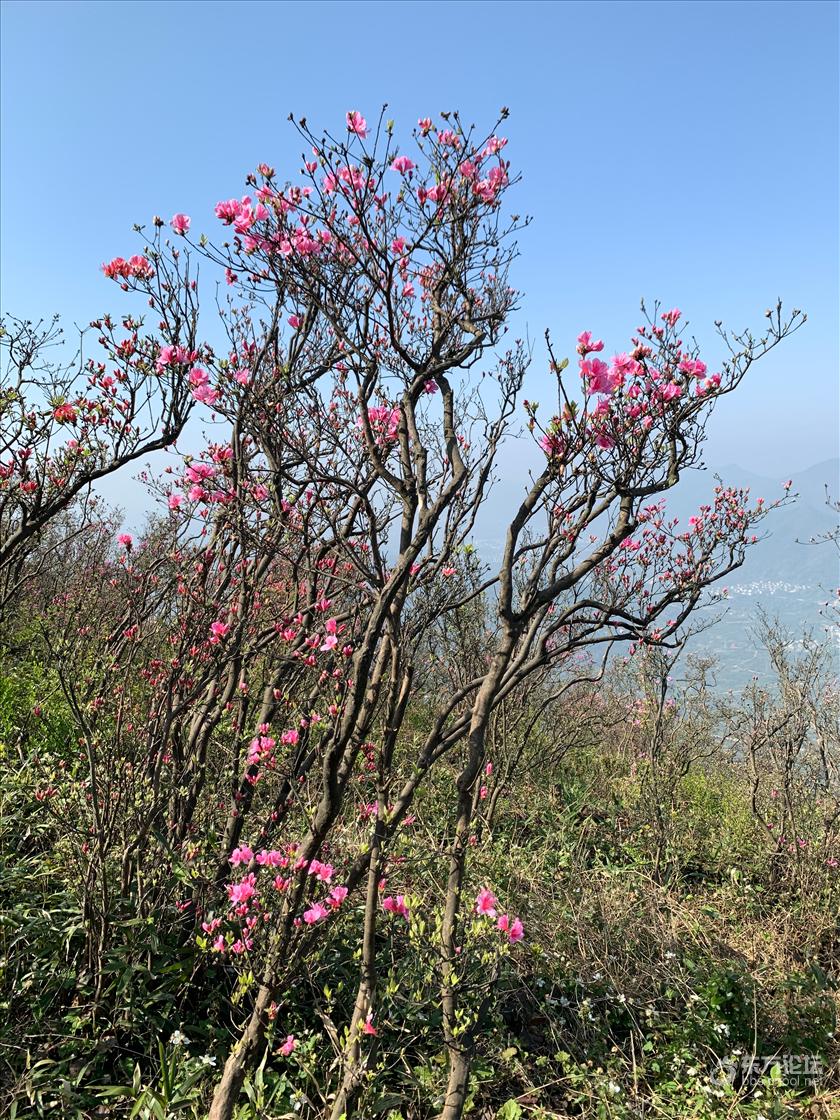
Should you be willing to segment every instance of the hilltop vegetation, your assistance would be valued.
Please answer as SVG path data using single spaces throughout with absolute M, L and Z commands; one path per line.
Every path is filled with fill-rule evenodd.
M 584 329 L 563 355 L 545 339 L 557 411 L 524 397 L 531 351 L 505 334 L 519 297 L 509 280 L 521 218 L 508 207 L 513 175 L 499 121 L 484 135 L 451 114 L 419 120 L 407 150 L 397 146 L 392 122 L 349 111 L 338 139 L 297 123 L 306 152 L 293 184 L 262 163 L 246 180 L 249 194 L 217 203 L 221 240 L 194 235 L 186 213 L 141 229 L 142 252 L 105 263 L 105 275 L 151 311 L 93 322 L 97 349 L 63 365 L 53 358 L 59 327 L 8 318 L 1 332 L 8 359 L 0 403 L 0 712 L 4 1106 L 16 1117 L 419 1118 L 824 1116 L 837 1100 L 838 691 L 828 652 L 814 639 L 763 628 L 776 680 L 724 703 L 710 687 L 714 664 L 679 658 L 695 614 L 740 567 L 768 518 L 790 503 L 790 483 L 766 499 L 720 480 L 683 525 L 667 513 L 666 497 L 701 461 L 709 417 L 760 360 L 806 321 L 777 302 L 760 333 L 718 331 L 714 371 L 677 308 L 652 307 L 624 351 L 602 360 L 605 343 Z M 540 463 L 501 518 L 502 555 L 488 564 L 472 534 L 518 410 Z M 98 480 L 129 471 L 155 452 L 168 464 L 144 475 L 156 507 L 142 533 L 129 533 L 95 495 Z M 221 281 L 210 325 L 198 275 Z

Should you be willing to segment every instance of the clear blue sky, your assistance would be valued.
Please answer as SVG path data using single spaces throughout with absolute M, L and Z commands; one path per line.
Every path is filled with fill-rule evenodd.
M 778 295 L 809 312 L 809 324 L 720 409 L 713 422 L 709 459 L 714 466 L 734 461 L 775 478 L 838 454 L 838 6 L 833 2 L 489 3 L 53 3 L 6 0 L 2 8 L 2 309 L 31 317 L 58 311 L 79 323 L 125 304 L 98 270 L 102 260 L 136 250 L 131 223 L 182 210 L 193 216 L 193 231 L 216 232 L 212 208 L 217 199 L 241 192 L 243 175 L 263 159 L 294 174 L 301 145 L 286 120 L 290 111 L 338 129 L 349 107 L 375 118 L 381 103 L 407 132 L 418 117 L 456 106 L 466 119 L 489 126 L 499 105 L 510 106 L 508 156 L 523 175 L 516 206 L 536 219 L 523 236 L 513 281 L 525 291 L 523 323 L 538 342 L 549 325 L 561 353 L 571 353 L 577 332 L 590 328 L 618 351 L 637 321 L 640 296 L 682 307 L 715 364 L 714 319 L 761 328 L 763 311 Z M 539 344 L 528 396 L 549 393 Z

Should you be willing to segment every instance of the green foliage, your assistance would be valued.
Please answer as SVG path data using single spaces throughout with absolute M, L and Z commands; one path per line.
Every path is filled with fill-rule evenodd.
M 837 1024 L 836 887 L 822 878 L 811 893 L 783 884 L 751 811 L 749 790 L 737 765 L 691 766 L 669 792 L 667 874 L 654 876 L 658 835 L 649 813 L 645 772 L 596 737 L 567 753 L 555 767 L 523 767 L 492 811 L 479 812 L 471 852 L 471 881 L 491 885 L 526 925 L 526 944 L 514 953 L 478 923 L 465 932 L 459 1030 L 477 1035 L 465 1115 L 503 1120 L 579 1116 L 597 1120 L 800 1116 L 810 1100 L 832 1099 Z M 2 950 L 0 1033 L 5 1110 L 11 1117 L 113 1117 L 122 1120 L 201 1120 L 240 1013 L 233 984 L 174 905 L 185 880 L 173 863 L 147 899 L 113 893 L 99 989 L 85 965 L 89 935 L 77 888 L 78 868 L 61 814 L 35 794 L 46 780 L 59 784 L 75 765 L 71 719 L 40 665 L 22 662 L 0 676 L 0 748 L 6 772 L 0 803 L 0 943 Z M 438 969 L 442 891 L 437 837 L 453 775 L 444 767 L 420 790 L 416 825 L 397 840 L 392 880 L 405 893 L 411 920 L 384 916 L 380 929 L 376 1043 L 370 1047 L 355 1114 L 392 1120 L 424 1120 L 440 1109 L 446 1084 Z M 274 1024 L 259 1066 L 246 1080 L 236 1120 L 321 1117 L 338 1085 L 339 1068 L 325 1032 L 341 1043 L 356 995 L 361 908 L 350 903 L 344 925 L 305 966 L 300 997 L 287 1021 Z M 721 1077 L 722 1064 L 750 1053 L 815 1055 L 829 1072 L 817 1095 L 786 1083 L 779 1066 L 746 1088 Z M 552 748 L 551 728 L 538 724 L 533 731 L 536 755 Z M 298 1041 L 290 1057 L 278 1054 L 287 1033 Z M 32 717 L 37 696 L 53 695 L 48 709 Z M 422 713 L 412 712 L 410 726 L 422 727 Z

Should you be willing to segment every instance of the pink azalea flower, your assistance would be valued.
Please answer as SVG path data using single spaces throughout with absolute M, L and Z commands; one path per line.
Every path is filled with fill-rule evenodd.
M 127 549 L 130 549 L 133 543 L 133 539 L 131 535 L 126 533 L 118 535 L 118 543 L 122 545 Z
M 516 918 L 511 918 L 508 914 L 503 914 L 498 918 L 497 925 L 498 930 L 507 934 L 509 941 L 513 944 L 522 940 L 524 936 L 524 926 L 520 919 Z
M 208 464 L 198 461 L 190 464 L 185 471 L 185 476 L 188 481 L 193 482 L 201 482 L 214 477 L 215 473 L 215 469 Z
M 176 213 L 171 220 L 171 227 L 176 234 L 183 236 L 189 231 L 191 221 L 190 217 L 182 213 Z
M 699 378 L 704 376 L 707 371 L 707 367 L 705 363 L 699 360 L 685 358 L 680 362 L 679 369 L 690 376 L 694 376 Z
M 372 1012 L 369 1011 L 362 1028 L 362 1033 L 373 1036 L 377 1036 L 377 1030 L 372 1022 Z
M 282 854 L 279 850 L 266 850 L 264 849 L 257 854 L 256 859 L 257 863 L 263 866 L 283 866 L 282 862 L 284 858 Z
M 156 364 L 156 369 L 160 372 L 169 366 L 176 364 L 185 364 L 195 358 L 198 354 L 188 352 L 184 346 L 164 345 L 160 349 Z
M 516 943 L 522 940 L 524 936 L 524 926 L 520 919 L 516 918 L 510 926 L 508 933 L 509 941 L 512 943 Z
M 120 278 L 126 278 L 131 274 L 127 263 L 122 257 L 117 257 L 107 263 L 103 263 L 101 267 L 106 277 L 113 279 Z
M 494 136 L 493 135 L 488 142 L 484 150 L 486 154 L 496 154 L 504 148 L 507 144 L 507 139 Z
M 491 918 L 496 918 L 496 908 L 498 904 L 496 897 L 490 889 L 484 888 L 478 894 L 476 900 L 475 909 L 477 914 L 487 916 Z
M 216 644 L 230 632 L 230 624 L 219 621 L 214 621 L 210 626 L 211 636 L 210 640 L 212 644 Z
M 330 911 L 321 903 L 316 903 L 303 913 L 303 919 L 306 924 L 311 925 L 316 923 L 329 916 Z
M 415 164 L 406 156 L 399 156 L 391 163 L 391 169 L 392 169 L 402 174 L 406 174 L 410 172 L 415 168 Z
M 541 448 L 549 458 L 562 456 L 565 451 L 566 446 L 565 439 L 561 436 L 555 433 L 545 433 L 538 441 Z
M 347 128 L 349 132 L 353 133 L 363 139 L 367 137 L 367 122 L 357 110 L 353 110 L 346 114 Z
M 253 872 L 245 876 L 240 882 L 228 884 L 227 891 L 229 900 L 233 903 L 246 903 L 256 892 L 256 878 Z
M 152 265 L 144 256 L 138 255 L 134 255 L 129 258 L 128 263 L 130 274 L 136 278 L 144 279 L 148 279 L 155 273 Z
M 577 337 L 577 351 L 581 356 L 585 356 L 589 352 L 598 352 L 603 350 L 604 344 L 602 340 L 592 341 L 591 331 L 584 331 Z
M 53 415 L 56 420 L 60 423 L 75 421 L 77 414 L 75 408 L 69 404 L 63 404 L 54 409 Z
M 345 901 L 348 894 L 348 888 L 344 886 L 335 886 L 330 892 L 330 900 L 336 909 Z
M 215 404 L 219 398 L 219 393 L 209 385 L 203 384 L 193 389 L 192 394 L 193 398 L 198 402 L 211 406 Z
M 409 911 L 403 895 L 398 895 L 395 897 L 389 896 L 383 899 L 382 904 L 384 910 L 390 912 L 401 915 L 407 922 L 409 919 Z
M 282 1056 L 287 1057 L 291 1055 L 294 1051 L 296 1049 L 297 1043 L 295 1036 L 289 1034 L 279 1049 L 279 1052 Z
M 618 384 L 620 376 L 604 362 L 596 358 L 584 359 L 579 363 L 581 374 L 585 381 L 588 391 L 603 394 L 611 394 Z
M 398 408 L 392 408 L 373 406 L 368 409 L 368 417 L 373 434 L 381 440 L 391 442 L 397 438 L 400 418 L 400 412 Z M 357 418 L 357 426 L 362 427 L 361 418 Z

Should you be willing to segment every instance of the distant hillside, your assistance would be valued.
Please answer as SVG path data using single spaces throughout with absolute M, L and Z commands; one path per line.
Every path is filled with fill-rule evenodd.
M 733 464 L 714 470 L 688 472 L 667 499 L 667 510 L 683 522 L 711 499 L 717 473 L 726 484 L 748 486 L 753 498 L 763 497 L 768 504 L 783 494 L 783 483 L 791 478 L 796 499 L 790 506 L 771 512 L 762 527 L 763 538 L 749 550 L 745 564 L 728 580 L 729 602 L 715 613 L 721 617 L 713 628 L 692 640 L 693 651 L 714 653 L 719 662 L 718 684 L 723 689 L 742 687 L 754 675 L 763 676 L 767 669 L 752 636 L 758 605 L 790 629 L 795 638 L 809 628 L 819 633 L 828 624 L 820 609 L 840 585 L 840 562 L 837 550 L 830 544 L 807 543 L 838 526 L 838 515 L 826 503 L 826 486 L 833 497 L 840 497 L 840 459 L 830 459 L 795 473 L 781 469 L 777 478 L 768 478 Z M 523 462 L 514 471 L 512 462 L 495 486 L 482 519 L 477 526 L 476 544 L 491 565 L 499 561 L 503 541 L 499 513 L 508 513 L 523 491 L 522 476 L 527 467 Z M 523 442 L 523 455 L 537 467 L 531 447 Z
M 831 624 L 821 609 L 840 586 L 840 563 L 837 550 L 830 544 L 807 543 L 837 527 L 839 517 L 826 503 L 826 485 L 833 496 L 840 496 L 840 460 L 827 460 L 803 471 L 771 480 L 732 464 L 718 472 L 726 483 L 749 486 L 753 496 L 772 500 L 779 495 L 782 482 L 791 477 L 797 498 L 793 505 L 770 513 L 764 525 L 764 537 L 750 551 L 742 568 L 729 580 L 729 606 L 717 625 L 693 641 L 694 650 L 715 654 L 720 665 L 718 684 L 723 688 L 740 688 L 754 676 L 764 677 L 769 668 L 751 633 L 759 606 L 790 630 L 794 640 L 807 630 L 825 631 Z M 678 516 L 684 516 L 708 491 L 709 475 L 689 475 L 670 506 Z M 838 634 L 834 627 L 829 638 L 837 644 Z

